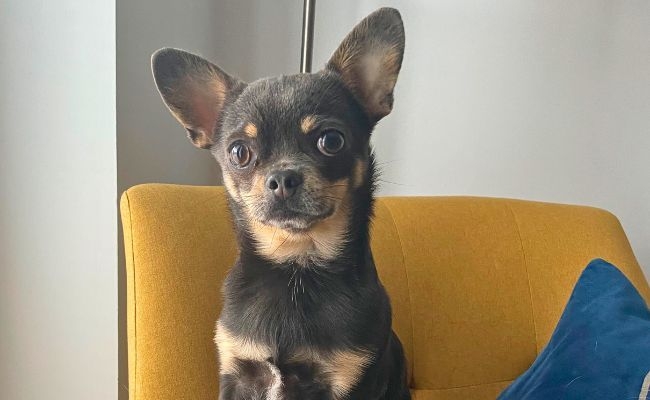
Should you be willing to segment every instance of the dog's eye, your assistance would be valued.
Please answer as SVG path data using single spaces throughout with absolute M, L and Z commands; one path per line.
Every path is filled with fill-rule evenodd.
M 250 163 L 252 156 L 252 152 L 249 147 L 245 143 L 237 142 L 233 144 L 230 150 L 230 160 L 233 165 L 237 167 L 242 168 L 246 167 Z
M 333 129 L 329 129 L 322 132 L 318 140 L 317 145 L 318 149 L 325 155 L 329 156 L 333 156 L 337 153 L 343 149 L 345 141 L 342 133 L 338 131 Z

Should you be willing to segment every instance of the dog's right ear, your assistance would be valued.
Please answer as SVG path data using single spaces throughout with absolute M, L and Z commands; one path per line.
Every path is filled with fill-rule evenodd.
M 215 130 L 219 123 L 222 112 L 228 98 L 243 88 L 244 83 L 230 76 L 214 64 L 196 55 L 181 50 L 169 48 L 164 48 L 155 52 L 152 56 L 152 69 L 156 85 L 166 105 L 175 117 L 187 131 L 189 139 L 199 148 L 210 148 L 214 143 Z

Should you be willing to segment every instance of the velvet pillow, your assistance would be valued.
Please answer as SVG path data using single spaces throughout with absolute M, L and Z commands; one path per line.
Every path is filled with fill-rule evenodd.
M 596 259 L 589 264 L 580 277 L 549 343 L 526 372 L 517 379 L 499 396 L 497 400 L 650 400 L 648 389 L 650 385 L 650 312 L 647 305 L 632 284 L 616 267 L 601 259 Z

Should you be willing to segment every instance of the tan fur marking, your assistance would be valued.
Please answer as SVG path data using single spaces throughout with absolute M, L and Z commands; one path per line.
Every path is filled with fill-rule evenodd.
M 308 363 L 312 362 L 318 365 L 325 375 L 331 386 L 335 399 L 344 399 L 349 392 L 359 380 L 367 367 L 373 359 L 373 353 L 367 350 L 336 350 L 332 352 L 323 352 L 313 349 L 306 349 L 296 353 L 291 357 L 291 361 L 301 363 Z
M 243 130 L 246 135 L 252 138 L 256 138 L 258 134 L 258 130 L 257 126 L 254 123 L 250 122 L 245 125 Z
M 316 124 L 317 120 L 316 116 L 312 115 L 307 115 L 301 119 L 300 125 L 302 133 L 305 134 L 309 134 Z
M 235 373 L 237 371 L 236 360 L 241 359 L 257 361 L 264 361 L 271 357 L 271 352 L 269 348 L 265 346 L 247 339 L 236 337 L 219 322 L 218 321 L 214 340 L 217 345 L 219 355 L 220 371 L 221 374 Z
M 336 351 L 328 358 L 328 362 L 323 365 L 324 370 L 330 375 L 332 389 L 336 399 L 343 399 L 360 379 L 366 367 L 370 364 L 372 357 L 370 353 L 362 351 Z
M 363 184 L 367 170 L 367 165 L 364 161 L 360 160 L 356 160 L 353 170 L 352 179 L 353 177 L 353 185 L 355 189 L 359 188 Z
M 298 351 L 290 357 L 290 361 L 298 363 L 315 363 L 322 372 L 325 378 L 330 384 L 336 400 L 343 399 L 359 381 L 368 365 L 372 362 L 374 356 L 371 351 L 362 349 L 350 350 L 321 351 L 311 348 Z M 268 347 L 247 339 L 236 337 L 218 321 L 214 340 L 218 347 L 220 374 L 238 373 L 236 360 L 248 360 L 266 362 L 272 356 L 271 351 Z M 273 373 L 273 364 L 268 364 Z
M 260 254 L 276 262 L 296 261 L 300 264 L 306 264 L 310 261 L 317 262 L 335 258 L 342 246 L 347 227 L 349 213 L 346 196 L 350 181 L 346 178 L 336 182 L 332 185 L 328 194 L 332 197 L 342 199 L 331 216 L 317 223 L 305 232 L 293 233 L 283 229 L 263 224 L 256 219 L 249 216 L 250 229 L 258 244 L 257 249 Z M 245 199 L 250 196 L 245 196 L 244 201 L 251 201 Z M 250 192 L 255 195 L 256 190 Z M 253 206 L 250 202 L 249 209 Z M 262 185 L 261 190 L 265 190 Z
M 241 200 L 241 196 L 234 183 L 234 182 L 230 176 L 226 174 L 223 174 L 223 179 L 224 185 L 232 197 L 238 200 Z

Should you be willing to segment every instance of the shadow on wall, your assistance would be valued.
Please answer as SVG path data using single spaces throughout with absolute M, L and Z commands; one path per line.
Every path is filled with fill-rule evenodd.
M 129 187 L 140 183 L 151 182 L 203 185 L 215 185 L 221 182 L 220 172 L 216 163 L 207 151 L 195 149 L 187 139 L 183 130 L 163 104 L 154 85 L 150 68 L 150 55 L 160 47 L 176 47 L 197 53 L 218 64 L 226 71 L 248 82 L 265 76 L 296 73 L 299 67 L 302 2 L 290 0 L 268 2 L 262 0 L 230 1 L 197 0 L 190 2 L 147 0 L 117 0 L 117 142 L 118 196 Z M 118 274 L 119 294 L 119 399 L 128 399 L 128 375 L 126 337 L 124 256 L 120 225 Z

